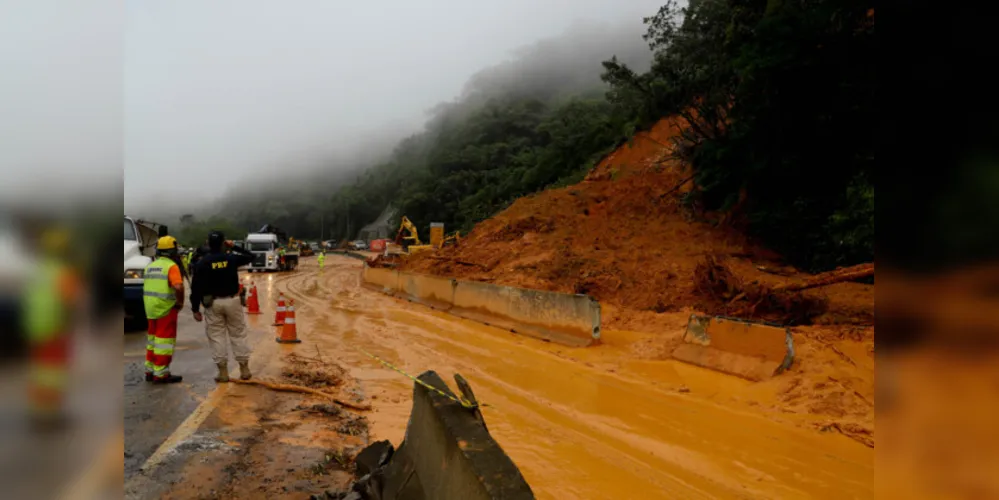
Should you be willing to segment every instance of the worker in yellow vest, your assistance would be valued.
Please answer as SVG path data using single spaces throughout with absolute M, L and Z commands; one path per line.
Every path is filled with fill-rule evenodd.
M 185 254 L 183 258 L 183 263 L 186 271 L 188 275 L 190 275 L 191 269 L 191 264 L 194 252 L 193 249 Z
M 156 383 L 176 383 L 181 381 L 183 377 L 171 373 L 169 367 L 172 361 L 176 342 L 178 312 L 183 308 L 184 296 L 183 274 L 177 262 L 177 242 L 173 236 L 163 236 L 158 240 L 155 260 L 146 267 L 144 273 L 143 295 L 145 310 L 148 322 L 148 335 L 152 337 L 152 344 L 147 346 L 146 380 Z
M 64 411 L 65 387 L 71 358 L 70 337 L 72 317 L 80 296 L 80 284 L 78 276 L 65 261 L 70 237 L 68 232 L 57 227 L 45 232 L 41 239 L 41 261 L 38 269 L 27 286 L 23 304 L 24 331 L 28 336 L 30 362 L 29 379 L 29 401 L 32 415 L 41 427 L 64 422 Z
M 317 258 L 318 264 L 320 271 L 322 271 L 324 267 L 325 261 L 325 252 L 323 251 L 322 250 Z

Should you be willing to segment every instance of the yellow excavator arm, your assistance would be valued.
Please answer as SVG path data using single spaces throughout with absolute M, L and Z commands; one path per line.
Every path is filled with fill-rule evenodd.
M 416 227 L 406 216 L 402 216 L 401 223 L 396 238 L 396 243 L 402 244 L 404 240 L 408 240 L 408 245 L 423 245 L 418 236 L 418 231 Z M 409 235 L 404 237 L 403 231 L 408 231 Z

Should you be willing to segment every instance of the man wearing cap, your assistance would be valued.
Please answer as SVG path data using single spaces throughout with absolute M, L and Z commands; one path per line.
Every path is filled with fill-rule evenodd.
M 252 253 L 227 241 L 222 231 L 214 231 L 209 234 L 208 243 L 209 253 L 197 262 L 193 275 L 191 299 L 194 317 L 196 321 L 206 320 L 206 332 L 212 351 L 213 359 L 218 369 L 217 382 L 228 382 L 228 344 L 231 344 L 234 356 L 240 367 L 240 378 L 246 380 L 252 376 L 248 365 L 250 350 L 247 340 L 245 319 L 239 295 L 240 287 L 238 272 L 239 267 L 251 264 L 253 257 Z M 205 313 L 202 317 L 200 308 L 204 304 Z
M 157 242 L 156 259 L 145 268 L 143 275 L 143 298 L 148 324 L 148 335 L 152 343 L 147 345 L 146 372 L 146 380 L 156 383 L 176 383 L 181 381 L 183 377 L 170 373 L 170 367 L 176 342 L 178 311 L 183 308 L 184 296 L 183 272 L 178 262 L 176 238 L 169 236 L 161 236 Z

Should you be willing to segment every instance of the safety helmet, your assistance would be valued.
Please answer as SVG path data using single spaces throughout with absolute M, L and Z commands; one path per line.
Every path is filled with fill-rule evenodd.
M 41 243 L 43 248 L 46 252 L 57 253 L 64 251 L 68 246 L 70 237 L 69 232 L 62 228 L 50 228 L 44 232 L 41 238 Z
M 176 238 L 168 235 L 159 238 L 157 245 L 157 250 L 163 251 L 168 250 L 173 250 L 177 249 L 177 243 Z

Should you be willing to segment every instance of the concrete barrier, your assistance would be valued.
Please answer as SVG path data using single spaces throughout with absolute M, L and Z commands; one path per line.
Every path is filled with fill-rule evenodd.
M 600 307 L 597 301 L 588 296 L 527 289 L 477 282 L 458 280 L 455 288 L 452 313 L 459 316 L 539 338 L 573 346 L 585 346 L 600 342 Z
M 393 269 L 381 268 L 374 268 L 365 264 L 362 273 L 362 280 L 364 284 L 372 288 L 387 294 L 394 295 L 399 289 L 399 272 Z
M 413 405 L 403 442 L 380 471 L 384 479 L 378 487 L 379 498 L 416 500 L 420 499 L 527 500 L 535 498 L 532 491 L 516 466 L 489 433 L 478 411 L 466 409 L 456 402 L 418 384 L 414 384 Z M 450 395 L 455 395 L 434 371 L 426 371 L 418 379 Z
M 447 311 L 452 308 L 457 280 L 432 276 L 400 272 L 398 282 L 398 296 L 440 310 Z
M 587 346 L 600 342 L 601 312 L 599 303 L 589 296 L 528 289 L 409 273 L 381 268 L 372 268 L 365 265 L 363 275 L 365 285 L 378 291 L 447 311 L 458 316 L 515 332 L 571 346 Z
M 768 379 L 790 367 L 794 359 L 793 339 L 789 328 L 733 318 L 692 314 L 683 338 L 684 342 L 673 351 L 672 355 L 676 359 L 756 381 Z

